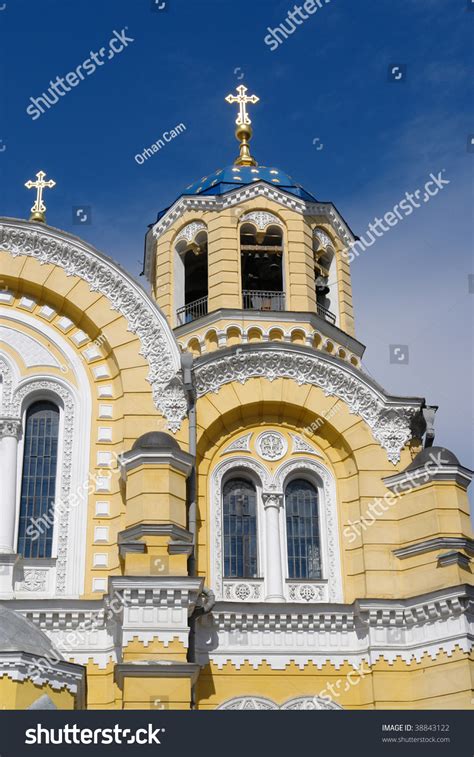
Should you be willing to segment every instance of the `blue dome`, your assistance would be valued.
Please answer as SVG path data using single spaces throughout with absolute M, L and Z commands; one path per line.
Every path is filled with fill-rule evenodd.
M 234 189 L 259 181 L 263 181 L 284 191 L 292 194 L 306 201 L 317 202 L 316 198 L 310 194 L 299 184 L 294 181 L 289 175 L 277 168 L 261 166 L 241 166 L 231 165 L 197 181 L 187 187 L 183 195 L 221 195 Z

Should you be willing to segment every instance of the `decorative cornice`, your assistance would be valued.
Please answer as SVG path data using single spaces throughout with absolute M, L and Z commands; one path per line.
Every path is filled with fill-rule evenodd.
M 204 578 L 183 576 L 108 576 L 108 601 L 112 600 L 114 596 L 119 595 L 123 596 L 128 606 L 158 606 L 178 608 L 186 608 L 190 614 L 195 606 L 204 584 Z
M 354 367 L 332 356 L 323 354 L 299 345 L 280 345 L 270 343 L 242 345 L 237 349 L 227 349 L 211 353 L 198 359 L 195 364 L 196 391 L 199 398 L 210 392 L 217 393 L 223 385 L 233 382 L 243 383 L 252 378 L 259 377 L 272 381 L 279 378 L 290 378 L 300 385 L 309 384 L 320 387 L 327 396 L 336 396 L 346 403 L 350 411 L 363 419 L 371 429 L 374 438 L 386 451 L 389 460 L 394 464 L 399 462 L 401 450 L 412 437 L 411 426 L 423 403 L 422 398 L 406 398 L 390 397 L 384 394 L 383 390 Z
M 438 482 L 452 482 L 460 486 L 466 490 L 471 482 L 474 474 L 471 470 L 460 465 L 443 465 L 430 467 L 423 465 L 418 468 L 404 471 L 398 474 L 384 478 L 383 481 L 387 488 L 397 494 L 410 491 L 425 485 Z
M 212 618 L 205 617 L 198 622 L 197 639 L 198 660 L 203 665 L 212 660 L 220 670 L 228 662 L 238 669 L 247 662 L 256 669 L 265 661 L 272 669 L 284 670 L 292 661 L 302 670 L 310 663 L 320 669 L 328 663 L 338 669 L 346 662 L 357 668 L 364 661 L 372 665 L 380 658 L 391 664 L 398 658 L 409 664 L 414 660 L 419 661 L 427 654 L 434 660 L 441 651 L 450 656 L 457 650 L 467 654 L 471 651 L 474 634 L 474 588 L 465 585 L 402 600 L 358 600 L 351 605 L 333 604 L 295 604 L 289 609 L 287 604 L 217 602 L 212 611 Z
M 168 550 L 169 554 L 191 554 L 193 537 L 191 533 L 186 529 L 175 524 L 157 523 L 141 523 L 121 531 L 118 535 L 119 550 L 121 555 L 127 552 L 144 552 L 146 547 L 146 543 L 138 541 L 148 536 L 165 536 L 169 538 Z
M 167 465 L 178 470 L 188 476 L 191 472 L 194 460 L 191 455 L 181 450 L 167 449 L 148 449 L 138 447 L 120 455 L 120 465 L 123 473 L 127 474 L 132 470 L 143 465 Z
M 42 264 L 49 263 L 64 269 L 67 275 L 74 275 L 86 281 L 92 291 L 98 291 L 109 300 L 111 308 L 119 312 L 127 321 L 129 330 L 139 337 L 141 344 L 141 353 L 148 362 L 150 368 L 148 379 L 151 385 L 155 404 L 168 421 L 168 428 L 174 432 L 178 430 L 187 410 L 187 401 L 179 372 L 180 362 L 178 347 L 163 315 L 157 306 L 140 286 L 122 269 L 85 242 L 50 227 L 14 219 L 0 219 L 0 250 L 6 251 L 14 257 L 22 255 L 36 259 Z
M 246 311 L 230 308 L 219 308 L 195 320 L 174 329 L 175 335 L 179 338 L 194 334 L 197 328 L 205 330 L 223 320 L 233 323 L 242 322 L 242 317 L 245 313 L 245 321 L 249 323 L 249 329 L 254 323 L 260 326 L 266 325 L 267 332 L 275 325 L 275 313 L 270 311 Z M 359 359 L 363 356 L 365 349 L 364 345 L 316 313 L 312 312 L 279 311 L 278 316 L 279 322 L 288 322 L 296 327 L 302 324 L 310 324 L 311 328 L 318 333 L 343 347 Z M 290 332 L 287 327 L 287 335 L 290 336 Z
M 75 695 L 76 701 L 76 709 L 84 709 L 85 702 L 86 669 L 74 663 L 56 661 L 29 653 L 7 652 L 0 652 L 0 677 L 4 675 L 12 680 L 19 681 L 31 680 L 38 686 L 48 685 L 55 690 L 66 688 L 69 692 Z
M 474 555 L 474 540 L 467 537 L 451 537 L 445 536 L 426 540 L 424 540 L 399 549 L 393 550 L 393 554 L 400 559 L 404 559 L 421 554 L 444 549 L 464 549 L 469 555 Z
M 445 553 L 438 556 L 437 561 L 438 567 L 446 567 L 454 564 L 466 570 L 470 571 L 470 567 L 471 559 L 466 555 L 460 552 L 456 551 Z

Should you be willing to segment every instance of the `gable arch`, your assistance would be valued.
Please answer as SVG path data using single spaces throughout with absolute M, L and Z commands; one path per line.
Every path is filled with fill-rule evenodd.
M 117 311 L 126 319 L 128 330 L 139 338 L 140 351 L 149 366 L 148 381 L 151 386 L 155 406 L 162 412 L 168 422 L 168 428 L 175 433 L 180 428 L 181 422 L 186 415 L 187 403 L 180 376 L 180 356 L 177 342 L 161 311 L 142 288 L 119 266 L 83 241 L 50 227 L 39 227 L 28 222 L 14 219 L 4 219 L 0 224 L 0 249 L 13 257 L 24 256 L 37 261 L 41 264 L 50 264 L 63 270 L 67 276 L 76 276 L 86 282 L 89 292 L 101 293 L 108 301 L 111 309 Z
M 399 398 L 388 395 L 374 382 L 349 363 L 344 362 L 335 356 L 314 351 L 303 345 L 271 342 L 257 345 L 251 344 L 242 345 L 238 351 L 224 350 L 198 359 L 195 370 L 197 398 L 210 393 L 219 393 L 222 387 L 233 382 L 244 384 L 250 379 L 257 378 L 271 383 L 277 379 L 290 379 L 298 385 L 310 385 L 321 388 L 327 396 L 335 396 L 343 401 L 351 414 L 359 416 L 369 427 L 375 441 L 386 451 L 388 459 L 394 465 L 399 462 L 402 450 L 413 436 L 412 425 L 424 402 L 423 398 Z

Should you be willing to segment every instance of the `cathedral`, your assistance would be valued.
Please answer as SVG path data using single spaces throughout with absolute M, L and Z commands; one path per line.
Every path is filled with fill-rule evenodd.
M 250 107 L 259 100 L 242 85 L 226 101 L 237 107 L 236 136 L 239 146 L 234 163 L 194 182 L 150 224 L 145 236 L 144 271 L 150 293 L 112 259 L 79 238 L 47 224 L 45 201 L 56 183 L 41 171 L 25 185 L 37 193 L 29 220 L 0 217 L 0 707 L 4 709 L 288 710 L 469 709 L 472 705 L 473 592 L 471 563 L 474 552 L 467 493 L 472 474 L 449 449 L 434 445 L 434 408 L 421 397 L 391 396 L 362 368 L 364 346 L 355 335 L 349 256 L 357 239 L 332 202 L 320 202 L 281 168 L 260 166 L 252 155 Z

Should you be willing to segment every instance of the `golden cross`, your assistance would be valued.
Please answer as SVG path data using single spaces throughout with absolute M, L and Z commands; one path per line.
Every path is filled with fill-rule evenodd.
M 37 192 L 35 202 L 31 209 L 32 214 L 29 220 L 35 220 L 41 222 L 45 222 L 45 217 L 46 207 L 43 198 L 43 192 L 44 188 L 53 188 L 57 183 L 53 180 L 43 181 L 46 175 L 44 171 L 39 171 L 36 175 L 36 181 L 29 180 L 25 183 L 25 187 L 29 189 L 36 188 Z
M 260 98 L 256 95 L 246 96 L 247 88 L 243 85 L 239 85 L 237 88 L 238 95 L 237 96 L 230 94 L 225 98 L 227 102 L 231 104 L 235 103 L 239 103 L 239 113 L 236 120 L 236 125 L 250 125 L 251 121 L 246 108 L 247 103 L 251 103 L 254 104 L 258 102 Z

